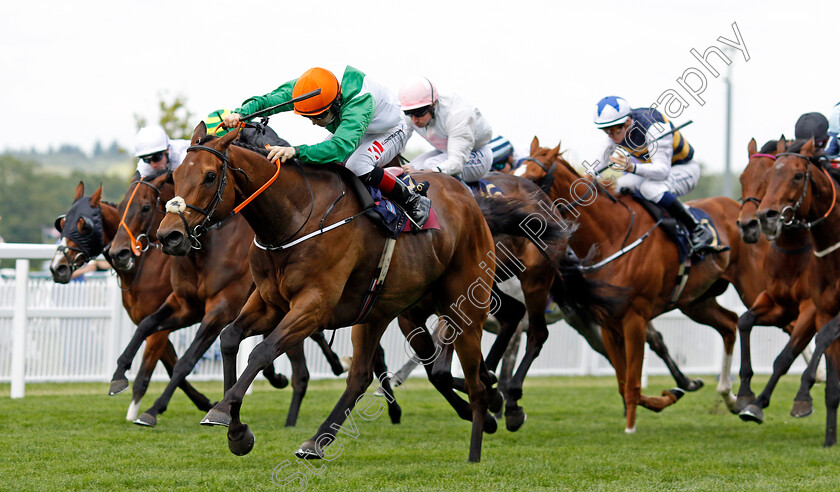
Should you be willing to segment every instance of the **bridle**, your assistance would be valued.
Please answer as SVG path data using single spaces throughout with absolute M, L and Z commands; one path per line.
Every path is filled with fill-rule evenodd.
M 761 199 L 757 197 L 741 197 L 741 204 L 738 210 L 742 210 L 746 203 L 752 203 L 758 208 L 761 202 Z M 761 153 L 757 153 L 749 156 L 749 160 L 758 157 L 763 157 L 768 158 L 774 161 L 776 160 L 776 156 L 771 154 Z
M 548 194 L 553 184 L 555 178 L 556 160 L 552 161 L 551 167 L 548 167 L 536 158 L 529 156 L 522 159 L 523 163 L 525 161 L 533 162 L 536 164 L 547 174 L 537 183 L 541 190 L 547 194 Z
M 806 172 L 805 179 L 802 190 L 798 199 L 792 206 L 785 206 L 781 211 L 781 220 L 783 225 L 790 226 L 795 224 L 803 227 L 809 229 L 826 219 L 831 213 L 834 207 L 837 195 L 836 188 L 833 179 L 823 167 L 818 166 L 825 174 L 831 185 L 833 194 L 830 207 L 824 215 L 810 222 L 805 221 L 801 219 L 797 219 L 796 215 L 804 200 L 811 181 L 811 177 L 810 168 L 813 163 L 810 157 L 804 155 L 799 153 L 789 152 L 779 153 L 778 157 L 790 155 L 804 159 L 806 162 Z
M 150 248 L 153 244 L 150 239 L 151 230 L 153 226 L 154 221 L 149 221 L 146 232 L 142 233 L 135 237 L 125 221 L 134 197 L 139 188 L 138 184 L 143 184 L 153 189 L 156 195 L 156 202 L 155 210 L 160 213 L 164 213 L 164 211 L 156 206 L 161 203 L 161 193 L 160 189 L 149 182 L 142 179 L 135 182 L 135 187 L 126 205 L 125 210 L 121 218 L 119 226 L 124 228 L 130 239 L 131 251 L 135 256 L 139 256 Z M 160 247 L 160 243 L 155 242 L 153 247 Z

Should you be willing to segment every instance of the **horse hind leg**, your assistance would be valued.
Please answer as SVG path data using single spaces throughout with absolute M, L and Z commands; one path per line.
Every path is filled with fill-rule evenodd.
M 690 392 L 696 391 L 703 387 L 704 383 L 702 379 L 691 380 L 683 374 L 676 363 L 671 357 L 667 347 L 661 334 L 654 328 L 653 324 L 649 322 L 646 328 L 646 341 L 648 345 L 667 366 L 679 388 L 685 391 Z
M 338 376 L 345 372 L 349 369 L 349 365 L 345 364 L 335 351 L 333 351 L 326 339 L 324 332 L 317 332 L 310 336 L 310 337 L 319 347 L 326 358 L 334 375 Z
M 840 315 L 838 315 L 823 326 L 816 335 L 815 342 L 816 340 L 814 353 L 808 366 L 802 374 L 801 379 L 800 387 L 795 398 L 794 405 L 790 412 L 793 417 L 799 418 L 808 416 L 813 413 L 813 405 L 810 390 L 816 380 L 816 373 L 822 356 L 827 350 L 832 343 L 840 337 Z
M 293 393 L 285 425 L 287 427 L 295 427 L 301 405 L 307 389 L 310 376 L 306 363 L 303 342 L 289 349 L 287 353 L 292 366 L 292 385 Z
M 392 424 L 400 424 L 402 411 L 394 396 L 394 393 L 390 383 L 390 375 L 385 360 L 385 352 L 381 345 L 378 345 L 374 354 L 373 367 L 373 374 L 379 379 L 380 386 L 374 394 L 385 398 L 388 406 L 388 413 Z
M 838 374 L 838 368 L 840 368 L 840 342 L 836 341 L 826 351 L 826 383 L 825 387 L 826 417 L 826 425 L 824 447 L 831 447 L 835 445 L 837 441 L 837 416 L 838 404 L 840 404 L 840 378 Z

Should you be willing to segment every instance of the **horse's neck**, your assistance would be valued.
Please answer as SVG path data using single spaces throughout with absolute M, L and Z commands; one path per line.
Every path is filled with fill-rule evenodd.
M 594 245 L 600 245 L 603 253 L 609 254 L 608 247 L 613 244 L 620 245 L 626 236 L 631 224 L 632 213 L 622 204 L 614 202 L 604 194 L 603 189 L 597 186 L 591 178 L 585 178 L 589 183 L 589 187 L 596 196 L 595 200 L 586 199 L 587 205 L 582 204 L 574 205 L 573 209 L 578 213 L 568 212 L 563 216 L 580 224 L 579 229 L 572 235 L 571 242 L 573 248 L 583 253 Z M 575 203 L 573 185 L 580 177 L 559 163 L 555 172 L 555 179 L 550 190 L 550 194 L 556 205 L 563 209 L 563 205 L 571 206 Z M 579 197 L 585 188 L 582 184 L 578 184 L 575 188 Z M 639 225 L 637 219 L 634 228 Z
M 100 205 L 103 221 L 103 233 L 104 245 L 107 245 L 111 243 L 119 230 L 120 217 L 119 210 L 115 207 L 101 202 Z
M 808 214 L 808 221 L 820 220 L 820 222 L 811 227 L 810 230 L 815 252 L 822 251 L 840 243 L 840 205 L 837 198 L 832 190 L 832 185 L 836 186 L 836 184 L 829 182 L 830 178 L 821 173 L 812 177 L 815 189 L 813 193 Z M 836 262 L 839 266 L 840 262 Z

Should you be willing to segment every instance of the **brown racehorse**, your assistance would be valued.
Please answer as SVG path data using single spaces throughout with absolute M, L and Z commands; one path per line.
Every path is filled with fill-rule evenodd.
M 823 352 L 826 356 L 826 380 L 825 397 L 827 410 L 824 447 L 836 445 L 837 435 L 836 424 L 838 403 L 840 403 L 840 344 L 837 340 L 840 333 L 840 265 L 840 207 L 838 201 L 837 184 L 815 160 L 816 153 L 813 139 L 806 142 L 797 141 L 790 145 L 784 152 L 777 154 L 775 164 L 768 170 L 766 194 L 760 204 L 757 213 L 762 230 L 769 240 L 779 237 L 784 225 L 800 224 L 803 236 L 808 230 L 813 246 L 814 262 L 816 267 L 810 283 L 812 299 L 816 307 L 816 324 L 820 329 L 816 336 L 816 349 L 802 381 L 810 387 L 813 383 L 815 370 Z
M 736 333 L 736 315 L 717 304 L 716 298 L 730 283 L 734 284 L 745 304 L 750 305 L 763 287 L 747 280 L 756 260 L 743 247 L 735 224 L 739 205 L 733 200 L 722 197 L 693 201 L 691 205 L 702 209 L 710 215 L 718 231 L 720 243 L 731 246 L 731 250 L 706 255 L 705 259 L 692 265 L 690 273 L 679 298 L 674 303 L 679 266 L 677 247 L 656 224 L 651 215 L 633 198 L 625 195 L 617 197 L 591 177 L 582 177 L 561 157 L 559 145 L 552 149 L 540 147 L 536 137 L 531 146 L 531 160 L 526 160 L 524 176 L 541 182 L 553 167 L 549 195 L 568 218 L 575 217 L 581 225 L 569 244 L 577 251 L 593 251 L 593 261 L 613 258 L 607 262 L 589 268 L 589 275 L 626 290 L 630 302 L 602 325 L 602 333 L 610 360 L 617 373 L 619 390 L 624 398 L 626 407 L 626 432 L 634 433 L 637 404 L 657 412 L 676 402 L 684 393 L 677 389 L 665 391 L 658 397 L 649 397 L 641 394 L 641 377 L 646 327 L 651 319 L 676 307 L 694 321 L 713 327 L 723 337 L 725 352 L 717 389 L 730 410 L 734 410 L 735 398 L 731 391 L 730 368 Z M 640 239 L 637 247 L 626 249 Z
M 216 269 L 236 261 L 235 257 L 225 258 L 230 253 L 240 253 L 248 248 L 253 237 L 245 222 L 240 220 L 231 228 L 224 228 L 209 234 L 200 253 L 187 258 L 174 259 L 171 280 L 176 292 L 169 296 L 168 302 L 188 306 L 193 317 L 204 316 L 208 321 L 201 326 L 207 331 L 197 334 L 193 345 L 198 358 L 205 352 L 204 344 L 212 343 L 226 324 L 239 310 L 253 287 L 247 262 L 240 257 L 238 268 Z M 163 204 L 174 196 L 174 186 L 169 176 L 163 172 L 133 183 L 120 206 L 122 226 L 115 236 L 110 249 L 113 264 L 118 271 L 133 269 L 135 264 L 144 261 L 142 247 L 157 244 L 156 230 L 164 214 Z M 292 384 L 293 394 L 286 422 L 286 426 L 294 426 L 307 388 L 309 376 L 302 345 L 288 352 L 293 370 Z M 155 425 L 157 415 L 165 410 L 170 395 L 168 388 L 152 408 L 134 422 L 142 425 Z M 324 351 L 335 373 L 340 374 L 343 370 L 338 357 L 328 346 L 322 333 L 314 337 Z M 273 386 L 281 388 L 289 383 L 283 375 L 276 375 L 271 364 L 263 373 Z M 399 420 L 399 408 L 394 401 L 388 411 Z M 186 368 L 190 372 L 197 359 Z
M 766 275 L 766 290 L 760 294 L 753 305 L 739 318 L 738 327 L 740 335 L 741 355 L 740 385 L 736 407 L 742 420 L 763 423 L 763 409 L 770 404 L 770 397 L 779 379 L 788 371 L 796 356 L 804 350 L 816 332 L 814 304 L 811 300 L 811 268 L 814 264 L 810 238 L 797 223 L 783 229 L 773 241 L 760 240 L 760 228 L 756 212 L 759 204 L 766 193 L 768 172 L 775 163 L 777 153 L 785 152 L 786 144 L 783 136 L 780 140 L 768 142 L 759 150 L 753 138 L 748 145 L 749 161 L 740 178 L 743 199 L 738 221 L 741 236 L 746 243 L 758 243 L 749 247 L 760 249 L 763 261 L 759 271 Z M 757 399 L 749 386 L 753 374 L 750 351 L 750 332 L 754 325 L 775 326 L 785 329 L 791 338 L 774 362 L 772 376 Z M 795 417 L 812 412 L 810 397 L 802 401 L 798 397 L 793 412 Z
M 276 167 L 259 154 L 231 145 L 238 131 L 232 131 L 220 139 L 207 136 L 203 121 L 196 129 L 185 161 L 174 173 L 177 197 L 167 205 L 168 213 L 157 232 L 167 252 L 182 255 L 189 251 L 195 229 L 223 220 L 233 212 L 234 205 L 253 198 L 241 211 L 266 249 L 253 246 L 248 255 L 257 287 L 238 316 L 224 331 L 222 338 L 226 394 L 201 423 L 228 426 L 228 446 L 235 455 L 247 454 L 253 447 L 254 435 L 239 418 L 244 393 L 260 370 L 313 332 L 350 325 L 356 319 L 371 280 L 375 277 L 386 240 L 378 225 L 361 214 L 360 197 L 346 192 L 343 178 L 325 166 L 304 166 L 291 161 Z M 377 344 L 389 322 L 432 291 L 448 328 L 445 333 L 461 360 L 472 411 L 472 431 L 469 460 L 479 462 L 485 418 L 492 419 L 488 412 L 488 394 L 484 381 L 490 380 L 481 356 L 481 329 L 490 306 L 489 291 L 495 271 L 492 236 L 478 206 L 464 186 L 449 176 L 428 174 L 430 195 L 442 229 L 402 235 L 397 242 L 383 289 L 363 322 L 352 327 L 354 354 L 344 394 L 318 432 L 295 453 L 302 457 L 324 457 L 323 448 L 336 439 L 336 431 L 349 416 L 358 399 L 364 418 L 378 417 L 373 402 L 362 394 L 372 381 L 372 361 Z M 235 372 L 236 348 L 241 338 L 261 333 L 269 335 L 252 352 L 246 369 L 237 380 Z M 263 187 L 275 174 L 277 178 L 269 187 Z
M 101 186 L 89 197 L 84 197 L 84 185 L 81 181 L 76 189 L 74 204 L 67 213 L 56 220 L 56 227 L 62 234 L 59 246 L 50 266 L 54 282 L 68 284 L 74 271 L 103 252 L 108 260 L 107 250 L 119 226 L 120 216 L 117 206 L 101 200 Z M 172 290 L 167 276 L 159 273 L 168 271 L 172 258 L 158 250 L 148 252 L 144 262 L 129 270 L 118 272 L 122 294 L 123 305 L 131 320 L 136 324 L 160 306 Z M 132 421 L 136 418 L 140 403 L 158 359 L 163 363 L 170 377 L 178 357 L 166 331 L 157 334 L 147 340 L 141 364 L 134 383 L 132 400 L 125 419 Z M 201 411 L 209 409 L 213 404 L 185 380 L 180 387 Z M 65 217 L 71 217 L 75 223 L 67 226 Z M 98 213 L 102 218 L 98 221 L 88 215 Z M 94 236 L 102 240 L 91 241 Z

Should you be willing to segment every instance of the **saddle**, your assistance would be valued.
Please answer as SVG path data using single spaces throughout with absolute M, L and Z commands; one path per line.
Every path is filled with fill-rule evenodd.
M 641 195 L 634 193 L 632 197 L 644 207 L 655 221 L 659 221 L 660 228 L 664 230 L 666 234 L 677 246 L 679 254 L 679 260 L 681 264 L 687 259 L 691 250 L 690 241 L 690 234 L 686 228 L 682 223 L 668 215 L 664 209 L 642 197 Z M 721 244 L 719 239 L 719 235 L 709 215 L 704 211 L 696 207 L 688 207 L 689 211 L 699 222 L 708 226 L 714 236 L 714 241 L 708 250 L 716 253 L 730 250 L 729 246 Z M 706 256 L 701 253 L 697 253 L 692 257 L 697 261 L 701 260 Z

